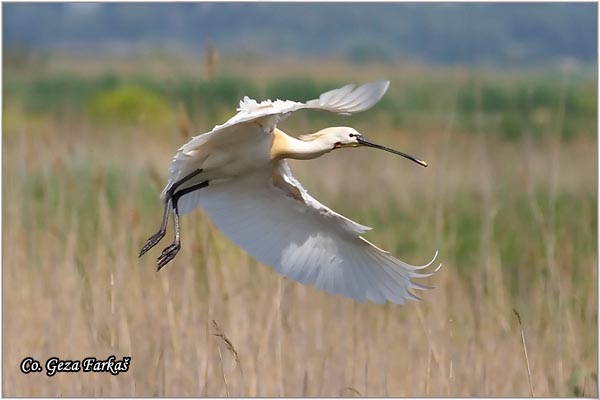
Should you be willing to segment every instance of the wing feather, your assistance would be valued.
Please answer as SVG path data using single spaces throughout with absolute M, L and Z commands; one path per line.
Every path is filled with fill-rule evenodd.
M 354 85 L 347 85 L 341 88 L 327 92 L 321 95 L 319 99 L 308 101 L 306 104 L 306 108 L 327 110 L 332 112 L 345 113 L 359 112 L 369 109 L 381 99 L 389 87 L 389 81 L 381 81 L 374 82 L 362 85 L 356 88 Z
M 330 107 L 333 107 L 337 105 L 349 94 L 357 87 L 353 84 L 349 84 L 337 89 L 331 90 L 320 95 L 319 100 L 318 98 L 319 105 L 323 106 L 326 105 Z
M 381 303 L 383 301 L 379 298 L 382 296 L 378 293 L 377 287 L 378 283 L 375 281 L 375 277 L 371 273 L 368 261 L 366 259 L 365 254 L 361 254 L 355 258 L 358 260 L 354 266 L 355 271 L 354 272 L 362 277 L 363 284 L 368 290 L 362 290 L 363 298 L 377 303 Z
M 360 302 L 371 301 L 377 303 L 391 302 L 401 304 L 418 298 L 409 290 L 426 288 L 412 280 L 429 275 L 417 272 L 417 268 L 400 261 L 360 237 L 364 227 L 334 212 L 309 195 L 292 175 L 285 161 L 280 161 L 277 167 L 282 180 L 272 180 L 272 171 L 261 171 L 209 187 L 197 192 L 199 196 L 185 195 L 180 200 L 180 206 L 189 209 L 202 206 L 218 228 L 235 243 L 259 261 L 274 268 L 278 272 L 293 280 L 313 285 L 322 290 L 352 298 Z M 278 186 L 280 181 L 292 184 L 303 195 L 301 199 L 289 195 L 285 188 Z

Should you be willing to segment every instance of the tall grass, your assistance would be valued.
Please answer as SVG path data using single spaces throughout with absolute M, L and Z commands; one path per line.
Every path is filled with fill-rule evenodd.
M 532 386 L 537 396 L 597 396 L 597 239 L 596 136 L 579 135 L 566 142 L 558 133 L 570 113 L 566 100 L 557 102 L 545 136 L 534 139 L 535 124 L 519 126 L 533 135 L 513 140 L 490 134 L 501 123 L 480 111 L 470 133 L 458 121 L 460 83 L 439 106 L 449 114 L 432 116 L 438 123 L 414 133 L 400 128 L 381 113 L 369 112 L 350 121 L 375 140 L 420 156 L 431 164 L 427 169 L 366 149 L 342 150 L 311 162 L 292 162 L 295 174 L 318 199 L 358 221 L 376 228 L 366 237 L 410 263 L 426 262 L 437 247 L 444 268 L 425 282 L 436 287 L 423 294 L 425 301 L 404 306 L 361 304 L 291 282 L 250 258 L 220 233 L 201 210 L 182 219 L 183 249 L 172 264 L 157 274 L 154 258 L 159 249 L 138 260 L 139 248 L 160 223 L 161 207 L 158 198 L 172 153 L 183 141 L 174 118 L 170 130 L 137 120 L 133 124 L 107 128 L 76 114 L 67 118 L 29 113 L 15 101 L 5 107 L 3 189 L 4 396 L 355 396 L 530 396 Z M 65 359 L 104 358 L 132 356 L 130 372 L 118 374 L 21 374 L 18 364 L 29 355 L 42 362 L 54 355 Z M 348 123 L 342 116 L 323 119 L 298 114 L 281 126 L 286 131 L 304 133 L 330 123 Z M 213 123 L 199 114 L 185 121 L 201 132 Z M 525 337 L 531 384 L 522 352 Z M 512 309 L 519 311 L 522 325 L 517 322 Z

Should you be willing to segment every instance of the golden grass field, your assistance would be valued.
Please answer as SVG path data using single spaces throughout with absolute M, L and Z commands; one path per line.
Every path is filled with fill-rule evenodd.
M 391 128 L 387 123 L 364 118 L 355 128 L 379 142 L 421 157 L 431 164 L 425 169 L 399 158 L 366 149 L 342 150 L 310 162 L 292 162 L 293 171 L 315 197 L 349 217 L 376 228 L 365 237 L 411 264 L 424 264 L 439 248 L 443 269 L 425 281 L 436 288 L 421 294 L 425 301 L 402 306 L 361 304 L 289 281 L 256 262 L 225 238 L 199 209 L 182 220 L 183 248 L 175 260 L 157 274 L 155 260 L 171 236 L 140 260 L 139 249 L 159 225 L 162 209 L 158 196 L 164 184 L 171 155 L 187 138 L 177 126 L 177 109 L 168 128 L 143 124 L 105 126 L 83 118 L 56 118 L 30 115 L 6 98 L 3 134 L 3 396 L 530 396 L 532 387 L 536 396 L 597 396 L 597 137 L 588 135 L 562 142 L 553 134 L 561 127 L 561 112 L 555 113 L 544 140 L 506 140 L 486 133 L 457 131 L 451 110 L 438 126 L 419 133 Z M 103 358 L 132 356 L 130 371 L 116 375 L 92 373 L 22 374 L 18 366 L 27 355 L 43 362 L 54 355 L 63 359 Z M 292 117 L 280 127 L 289 133 L 306 133 L 320 128 L 307 113 Z M 354 69 L 345 65 L 340 76 L 357 82 L 381 77 L 375 67 Z M 531 375 L 529 383 L 521 332 L 513 308 L 521 317 Z M 204 132 L 213 125 L 199 117 L 190 121 L 194 132 Z

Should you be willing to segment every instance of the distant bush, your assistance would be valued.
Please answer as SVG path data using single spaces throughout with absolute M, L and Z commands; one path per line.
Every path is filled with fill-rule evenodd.
M 53 76 L 37 78 L 28 82 L 12 82 L 10 88 L 13 93 L 20 94 L 25 111 L 31 113 L 43 114 L 47 113 L 56 115 L 73 114 L 78 114 L 85 111 L 85 105 L 89 103 L 90 98 L 104 92 L 115 88 L 122 84 L 122 79 L 114 75 L 105 75 L 91 79 L 87 78 L 64 75 Z
M 182 78 L 177 80 L 169 85 L 167 90 L 169 97 L 176 101 L 182 101 L 190 115 L 202 114 L 210 117 L 218 113 L 221 108 L 226 107 L 232 111 L 232 107 L 237 105 L 239 101 L 245 96 L 260 98 L 260 93 L 258 87 L 251 83 L 250 81 L 235 77 L 223 77 L 210 81 L 196 80 L 189 78 Z
M 24 97 L 23 101 L 25 110 L 32 113 L 62 113 L 66 111 L 80 112 L 85 100 L 93 91 L 93 83 L 88 80 L 64 75 L 51 77 L 41 78 L 32 81 L 24 92 Z
M 474 129 L 475 125 L 473 120 L 476 115 L 484 116 L 496 116 L 499 124 L 493 128 L 505 137 L 511 139 L 519 139 L 525 131 L 531 132 L 534 136 L 539 136 L 548 132 L 560 132 L 564 138 L 571 138 L 578 133 L 589 132 L 594 132 L 593 119 L 597 105 L 596 92 L 579 83 L 563 87 L 560 82 L 555 81 L 548 77 L 533 79 L 522 79 L 509 82 L 495 82 L 489 81 L 481 82 L 477 85 L 470 83 L 460 88 L 457 101 L 457 108 L 465 126 Z M 560 107 L 564 107 L 564 120 L 558 121 Z M 560 122 L 562 126 L 554 126 Z
M 91 98 L 87 106 L 87 111 L 92 118 L 97 121 L 114 122 L 130 124 L 141 122 L 154 124 L 166 122 L 172 118 L 172 111 L 167 101 L 160 95 L 142 87 L 131 84 L 127 84 L 101 92 Z

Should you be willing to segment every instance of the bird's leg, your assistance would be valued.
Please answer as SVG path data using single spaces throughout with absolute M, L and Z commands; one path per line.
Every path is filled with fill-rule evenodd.
M 157 262 L 158 266 L 157 271 L 164 267 L 167 263 L 174 259 L 181 247 L 180 240 L 179 215 L 176 206 L 173 210 L 173 215 L 175 235 L 174 241 L 162 251 L 161 255 L 158 257 Z
M 166 247 L 158 258 L 157 261 L 159 270 L 163 267 L 175 257 L 181 247 L 180 236 L 179 218 L 178 201 L 184 195 L 203 188 L 209 186 L 209 181 L 202 182 L 172 194 L 171 199 L 173 210 L 173 216 L 175 233 L 175 237 L 173 243 Z
M 173 184 L 166 193 L 165 204 L 161 225 L 158 231 L 149 238 L 146 243 L 143 247 L 140 252 L 139 257 L 143 256 L 143 255 L 162 240 L 166 233 L 166 229 L 168 221 L 168 216 L 171 205 L 171 199 L 175 190 L 182 184 L 199 174 L 203 170 L 197 169 L 183 178 Z
M 170 205 L 170 201 L 167 201 L 165 205 L 162 220 L 161 225 L 158 231 L 149 238 L 146 243 L 140 251 L 139 257 L 141 257 L 149 250 L 153 247 L 160 242 L 165 235 L 166 234 L 166 230 Z

